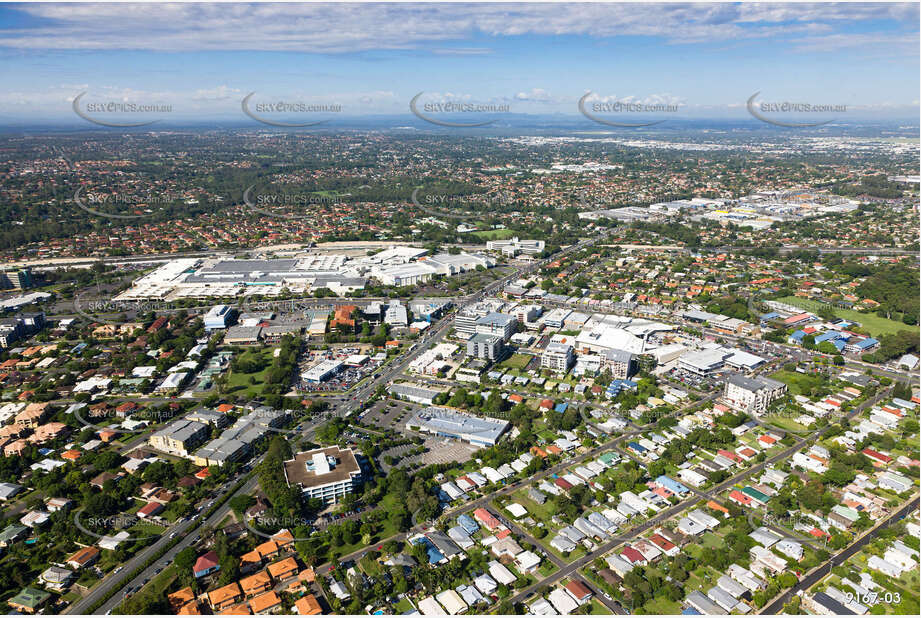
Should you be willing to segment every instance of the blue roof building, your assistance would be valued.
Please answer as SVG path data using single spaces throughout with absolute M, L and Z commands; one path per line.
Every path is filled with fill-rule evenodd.
M 459 525 L 469 534 L 473 534 L 480 528 L 476 522 L 470 515 L 466 514 L 461 514 L 457 519 Z
M 647 449 L 635 441 L 632 441 L 627 444 L 627 447 L 636 452 L 642 454 L 648 451 Z
M 554 410 L 559 413 L 563 413 L 567 410 L 568 406 L 568 402 L 561 402 L 554 407 Z
M 681 483 L 670 478 L 664 475 L 661 475 L 656 478 L 655 482 L 675 494 L 683 495 L 689 491 L 689 489 Z
M 830 341 L 839 338 L 843 334 L 838 331 L 834 330 L 830 330 L 817 335 L 814 339 L 815 343 L 818 344 L 825 341 Z

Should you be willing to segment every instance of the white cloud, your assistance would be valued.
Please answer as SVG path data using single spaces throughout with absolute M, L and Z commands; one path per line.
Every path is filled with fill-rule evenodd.
M 659 36 L 671 43 L 693 43 L 769 37 L 787 38 L 792 34 L 827 33 L 848 23 L 863 24 L 877 19 L 903 25 L 918 22 L 918 6 L 912 3 L 836 4 L 765 3 L 717 4 L 467 4 L 129 4 L 125 3 L 89 4 L 22 4 L 13 7 L 48 22 L 36 28 L 0 29 L 0 45 L 15 48 L 38 49 L 140 49 L 160 51 L 261 50 L 337 53 L 377 50 L 433 48 L 431 52 L 444 55 L 480 55 L 492 52 L 486 48 L 442 45 L 448 41 L 464 41 L 478 34 L 498 36 L 539 35 L 581 35 L 594 37 Z

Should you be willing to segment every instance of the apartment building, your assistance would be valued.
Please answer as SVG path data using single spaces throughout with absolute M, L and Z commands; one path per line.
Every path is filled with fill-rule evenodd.
M 786 384 L 769 378 L 759 377 L 750 378 L 740 374 L 732 375 L 727 381 L 724 392 L 724 399 L 729 406 L 736 410 L 758 414 L 764 414 L 772 403 L 786 394 L 788 390 Z

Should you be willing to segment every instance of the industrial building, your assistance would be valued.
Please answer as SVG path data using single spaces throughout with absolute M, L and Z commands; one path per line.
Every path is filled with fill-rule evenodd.
M 304 371 L 301 376 L 305 382 L 317 384 L 329 379 L 338 373 L 341 369 L 343 365 L 343 361 L 333 360 L 324 360 Z
M 415 384 L 398 383 L 387 386 L 387 391 L 392 397 L 426 405 L 432 405 L 436 397 L 441 394 L 445 390 L 430 388 Z

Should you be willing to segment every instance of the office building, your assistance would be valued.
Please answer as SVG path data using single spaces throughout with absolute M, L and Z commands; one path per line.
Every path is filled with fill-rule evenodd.
M 4 271 L 0 272 L 0 289 L 7 290 L 11 289 L 16 290 L 22 290 L 33 286 L 33 280 L 30 270 L 26 269 L 12 271 Z
M 284 462 L 284 472 L 288 486 L 300 486 L 306 497 L 320 499 L 327 503 L 336 503 L 347 494 L 353 493 L 362 482 L 362 472 L 358 460 L 351 449 L 340 449 L 337 445 L 296 454 L 293 459 Z
M 237 315 L 237 310 L 229 305 L 222 304 L 213 306 L 203 317 L 204 326 L 206 330 L 224 329 L 233 324 Z
M 480 334 L 495 335 L 502 337 L 503 341 L 508 341 L 517 328 L 517 320 L 514 316 L 506 314 L 493 312 L 486 315 L 476 320 L 476 333 Z
M 534 255 L 542 252 L 545 247 L 545 241 L 541 240 L 520 240 L 517 236 L 510 239 L 487 241 L 487 250 L 492 251 L 500 251 L 504 256 L 513 257 L 519 254 Z

